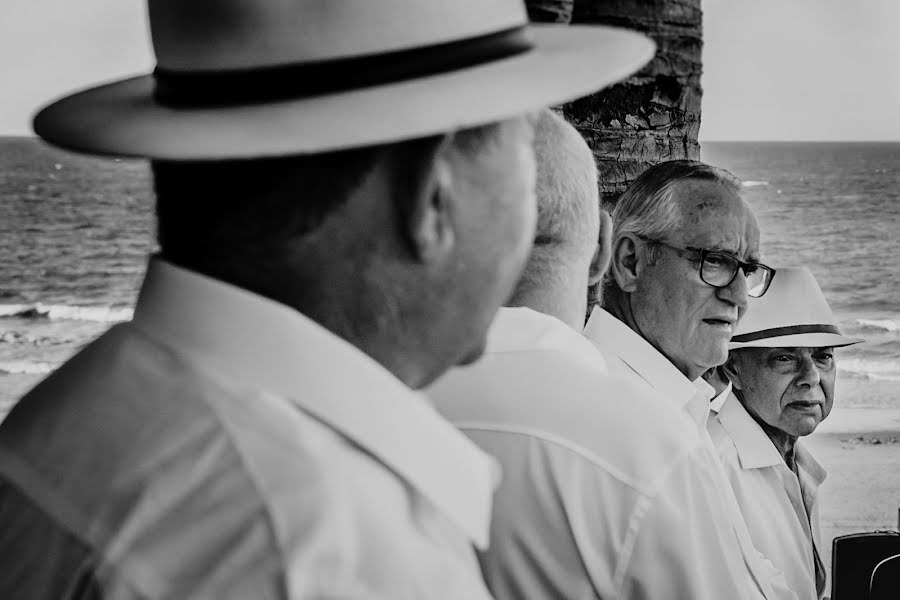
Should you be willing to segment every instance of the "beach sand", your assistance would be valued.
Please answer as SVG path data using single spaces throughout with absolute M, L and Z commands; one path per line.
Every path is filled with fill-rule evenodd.
M 898 510 L 900 506 L 900 409 L 835 408 L 814 434 L 804 439 L 804 443 L 829 473 L 820 490 L 820 513 L 823 545 L 822 554 L 830 575 L 831 563 L 831 544 L 834 537 L 851 533 L 891 529 L 898 530 Z

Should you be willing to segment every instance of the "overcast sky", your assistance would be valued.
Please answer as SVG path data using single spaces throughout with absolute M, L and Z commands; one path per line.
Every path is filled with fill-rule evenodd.
M 705 0 L 704 92 L 700 140 L 900 140 L 900 0 Z M 95 82 L 150 70 L 153 64 L 142 0 L 2 0 L 0 23 L 0 135 L 29 135 L 31 115 L 40 104 L 66 91 Z
M 701 140 L 900 140 L 900 0 L 704 0 L 704 65 Z

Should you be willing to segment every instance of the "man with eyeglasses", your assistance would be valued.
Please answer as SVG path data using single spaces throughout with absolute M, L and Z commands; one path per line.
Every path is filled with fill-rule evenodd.
M 763 296 L 775 272 L 759 262 L 759 225 L 748 203 L 741 196 L 741 181 L 726 171 L 697 161 L 679 160 L 657 164 L 641 174 L 619 200 L 613 211 L 612 261 L 603 288 L 602 307 L 595 307 L 583 332 L 603 354 L 610 370 L 634 381 L 655 395 L 660 410 L 675 410 L 689 424 L 690 450 L 682 459 L 685 464 L 673 471 L 660 493 L 684 495 L 683 502 L 706 502 L 710 506 L 705 520 L 690 523 L 691 537 L 682 541 L 684 552 L 691 552 L 692 546 L 718 543 L 746 576 L 745 587 L 753 597 L 793 598 L 782 574 L 755 549 L 735 498 L 705 427 L 714 390 L 700 377 L 707 369 L 725 363 L 732 332 L 747 308 L 748 296 Z M 645 439 L 648 454 L 653 454 L 656 439 Z M 693 472 L 695 481 L 690 485 L 680 480 Z

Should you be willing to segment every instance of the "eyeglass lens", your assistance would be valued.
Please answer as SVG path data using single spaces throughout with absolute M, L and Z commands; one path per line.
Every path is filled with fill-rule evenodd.
M 720 287 L 726 286 L 731 282 L 739 267 L 737 259 L 726 254 L 710 253 L 705 256 L 701 266 L 701 278 L 709 285 Z M 767 286 L 768 270 L 760 267 L 748 269 L 745 273 L 749 297 L 760 297 L 765 291 Z

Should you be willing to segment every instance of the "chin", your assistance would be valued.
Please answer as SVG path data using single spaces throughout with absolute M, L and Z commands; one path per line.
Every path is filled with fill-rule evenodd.
M 479 360 L 483 356 L 485 349 L 485 343 L 483 342 L 475 348 L 466 353 L 455 363 L 459 366 L 469 365 Z
M 808 421 L 797 423 L 793 428 L 792 434 L 798 437 L 802 437 L 807 436 L 813 433 L 816 429 L 821 421 L 817 420 L 815 421 Z
M 727 350 L 718 348 L 717 348 L 707 353 L 703 360 L 696 363 L 705 366 L 705 370 L 724 364 L 727 359 Z

